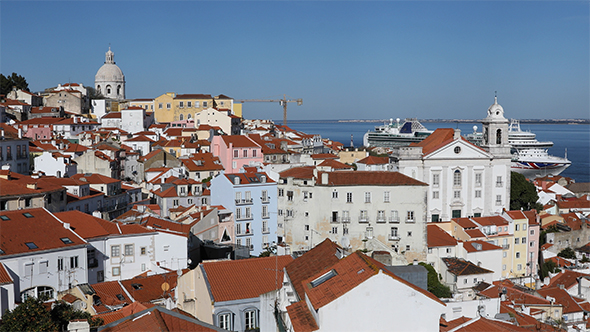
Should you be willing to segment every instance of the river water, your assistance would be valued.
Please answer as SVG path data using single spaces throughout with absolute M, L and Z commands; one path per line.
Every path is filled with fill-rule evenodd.
M 578 182 L 590 182 L 590 125 L 576 124 L 526 124 L 521 124 L 522 131 L 530 131 L 536 134 L 539 141 L 552 141 L 555 145 L 549 149 L 549 154 L 562 157 L 567 153 L 567 157 L 573 164 L 560 175 L 573 178 Z M 310 134 L 319 134 L 324 138 L 328 138 L 342 143 L 347 147 L 351 145 L 351 135 L 355 147 L 363 146 L 363 134 L 383 123 L 365 122 L 303 121 L 294 120 L 287 123 L 290 128 Z M 478 131 L 481 131 L 481 123 L 455 123 L 422 122 L 430 131 L 439 128 L 459 128 L 464 134 L 472 132 L 474 124 L 478 126 Z M 283 122 L 276 121 L 277 125 Z

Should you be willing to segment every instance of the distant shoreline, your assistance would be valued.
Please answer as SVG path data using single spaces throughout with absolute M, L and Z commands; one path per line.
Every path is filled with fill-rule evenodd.
M 520 119 L 520 124 L 561 124 L 584 125 L 590 125 L 590 119 Z M 299 124 L 304 123 L 385 123 L 390 121 L 390 119 L 348 119 L 346 120 L 288 120 L 288 124 L 293 123 Z M 418 121 L 425 123 L 480 123 L 480 120 L 476 119 L 418 119 Z M 283 120 L 274 120 L 275 123 L 281 124 Z

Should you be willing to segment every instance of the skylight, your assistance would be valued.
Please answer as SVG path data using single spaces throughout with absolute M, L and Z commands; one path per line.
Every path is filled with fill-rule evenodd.
M 1 248 L 0 251 L 0 255 L 5 254 L 5 253 Z
M 22 214 L 27 218 L 31 218 L 35 217 L 31 214 L 27 212 Z
M 38 247 L 35 243 L 31 242 L 28 242 L 24 244 L 30 249 L 38 249 Z
M 311 284 L 312 287 L 316 287 L 320 285 L 326 281 L 337 275 L 337 272 L 333 269 L 323 275 L 312 281 Z
M 5 215 L 4 215 L 0 215 L 0 219 L 6 221 L 11 219 L 7 216 Z
M 67 237 L 63 237 L 65 238 L 60 238 L 61 241 L 65 244 L 72 244 L 73 242 L 72 240 Z
M 125 300 L 125 297 L 121 294 L 117 294 L 116 297 L 121 301 Z

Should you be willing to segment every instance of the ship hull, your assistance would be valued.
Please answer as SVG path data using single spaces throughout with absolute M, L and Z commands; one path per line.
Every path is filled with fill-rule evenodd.
M 524 161 L 513 161 L 511 166 L 511 170 L 515 172 L 519 173 L 523 175 L 528 179 L 535 179 L 536 177 L 551 176 L 557 176 L 570 166 L 572 162 L 546 162 Z

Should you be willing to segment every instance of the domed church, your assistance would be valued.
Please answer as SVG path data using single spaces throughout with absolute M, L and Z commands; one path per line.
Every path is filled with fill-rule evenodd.
M 95 86 L 96 92 L 109 99 L 121 100 L 125 99 L 125 78 L 123 73 L 119 67 L 114 63 L 114 55 L 109 46 L 109 49 L 105 56 L 105 61 L 98 71 L 95 77 Z

